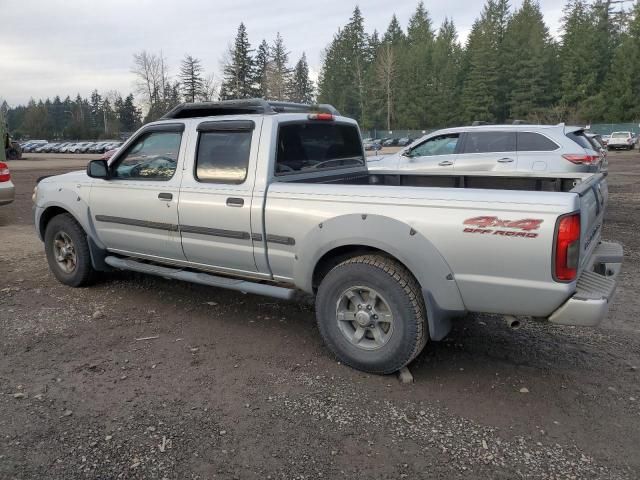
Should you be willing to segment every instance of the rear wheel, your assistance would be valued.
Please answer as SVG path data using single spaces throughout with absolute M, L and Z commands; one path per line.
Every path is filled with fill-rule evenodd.
M 47 225 L 44 236 L 46 257 L 51 270 L 55 276 L 61 283 L 74 287 L 78 287 L 88 285 L 96 275 L 92 265 L 86 234 L 82 228 L 70 214 L 61 214 L 53 218 Z
M 316 303 L 316 312 L 319 329 L 326 344 L 343 363 L 363 371 L 380 374 L 393 373 L 411 362 L 422 351 L 428 337 L 425 308 L 419 285 L 410 272 L 395 260 L 379 255 L 365 255 L 349 259 L 334 267 L 324 278 L 319 288 Z

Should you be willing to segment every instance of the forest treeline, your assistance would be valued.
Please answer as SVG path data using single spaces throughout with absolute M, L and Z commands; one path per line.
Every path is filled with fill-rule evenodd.
M 253 49 L 243 22 L 223 58 L 221 76 L 206 73 L 200 59 L 186 54 L 173 78 L 164 54 L 143 51 L 133 55 L 134 92 L 125 96 L 117 92 L 93 92 L 90 98 L 32 100 L 26 105 L 11 107 L 4 101 L 0 107 L 14 135 L 35 138 L 112 138 L 157 118 L 180 102 L 259 97 L 274 100 L 331 103 L 344 114 L 357 119 L 364 129 L 424 129 L 464 124 L 474 121 L 507 122 L 515 119 L 541 123 L 585 123 L 638 121 L 640 117 L 640 1 L 627 11 L 618 4 L 603 0 L 569 0 L 565 5 L 559 35 L 553 37 L 535 0 L 526 0 L 517 8 L 512 8 L 508 0 L 487 0 L 463 45 L 453 20 L 447 18 L 437 27 L 421 1 L 405 26 L 393 14 L 385 32 L 367 31 L 361 10 L 356 6 L 350 18 L 334 35 L 324 52 L 317 83 L 312 82 L 305 53 L 292 66 L 283 36 L 279 32 L 271 42 L 263 40 Z

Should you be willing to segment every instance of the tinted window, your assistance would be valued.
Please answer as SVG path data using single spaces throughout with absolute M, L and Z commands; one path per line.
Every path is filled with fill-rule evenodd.
M 430 138 L 411 150 L 410 155 L 412 157 L 447 155 L 454 153 L 459 139 L 459 134 L 446 134 Z
M 583 131 L 577 131 L 575 132 L 568 133 L 565 135 L 583 148 L 588 149 L 593 149 L 593 146 L 586 137 Z
M 225 183 L 238 184 L 243 183 L 246 178 L 251 145 L 252 131 L 212 131 L 200 133 L 197 152 L 195 176 L 198 181 L 203 182 Z
M 279 129 L 276 168 L 276 174 L 280 175 L 290 173 L 305 172 L 323 169 L 364 166 L 363 148 L 357 127 L 350 125 L 330 123 L 313 123 L 305 122 L 281 125 Z
M 555 143 L 543 135 L 530 132 L 518 132 L 517 137 L 517 147 L 518 151 L 552 151 L 557 149 L 559 147 Z
M 504 132 L 496 131 L 494 132 L 468 132 L 465 137 L 463 153 L 481 153 L 504 152 L 516 151 L 516 132 Z
M 152 132 L 144 135 L 133 144 L 119 161 L 114 173 L 115 178 L 132 179 L 161 180 L 169 180 L 175 173 L 182 134 L 175 132 Z

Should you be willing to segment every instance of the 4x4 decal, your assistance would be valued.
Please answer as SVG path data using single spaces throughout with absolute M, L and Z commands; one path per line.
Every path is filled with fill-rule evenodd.
M 543 219 L 532 219 L 508 220 L 504 220 L 494 216 L 480 216 L 467 219 L 463 223 L 466 227 L 463 232 L 468 233 L 498 235 L 501 236 L 527 238 L 537 238 L 538 234 L 531 231 L 538 230 L 543 222 Z

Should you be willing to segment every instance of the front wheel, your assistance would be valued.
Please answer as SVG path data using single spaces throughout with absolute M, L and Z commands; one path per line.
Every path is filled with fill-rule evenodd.
M 425 346 L 428 336 L 425 307 L 420 287 L 411 273 L 397 261 L 381 255 L 363 255 L 346 260 L 335 267 L 326 275 L 319 287 L 316 302 L 316 314 L 320 332 L 329 349 L 345 364 L 369 373 L 386 374 L 396 372 L 414 359 Z
M 44 237 L 46 257 L 51 271 L 61 283 L 74 287 L 80 287 L 90 284 L 96 272 L 93 268 L 88 244 L 85 232 L 82 228 L 70 214 L 60 214 L 51 219 L 46 228 Z

